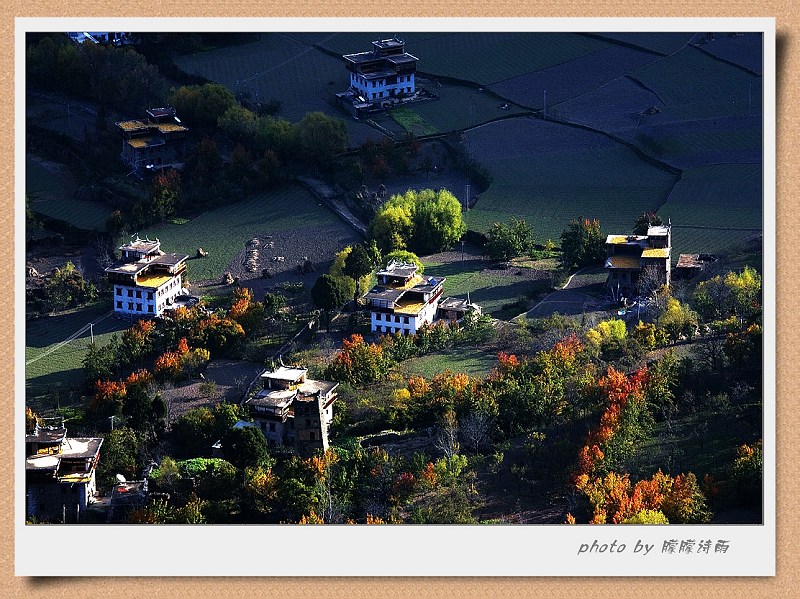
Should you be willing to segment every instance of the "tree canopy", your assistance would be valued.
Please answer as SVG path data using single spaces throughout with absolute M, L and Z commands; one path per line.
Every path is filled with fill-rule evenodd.
M 370 234 L 383 253 L 407 249 L 421 255 L 433 253 L 447 249 L 460 239 L 467 228 L 463 222 L 460 202 L 452 193 L 445 189 L 434 191 L 429 188 L 418 191 L 408 190 L 405 194 L 392 196 L 380 209 L 370 225 Z
M 604 240 L 601 233 L 599 220 L 581 217 L 571 221 L 568 226 L 561 234 L 563 264 L 566 268 L 579 267 L 600 263 L 605 256 Z

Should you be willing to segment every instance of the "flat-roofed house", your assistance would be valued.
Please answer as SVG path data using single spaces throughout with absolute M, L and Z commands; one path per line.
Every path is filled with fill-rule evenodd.
M 135 239 L 119 248 L 122 254 L 122 264 L 105 269 L 109 283 L 113 288 L 113 309 L 117 314 L 148 316 L 160 316 L 173 305 L 176 297 L 182 293 L 184 275 L 187 269 L 186 263 L 188 255 L 161 252 L 159 240 L 140 239 L 137 234 Z
M 264 371 L 261 376 L 263 388 L 253 396 L 244 401 L 244 405 L 248 407 L 250 415 L 261 428 L 270 447 L 291 447 L 301 455 L 308 456 L 318 449 L 327 449 L 329 428 L 333 418 L 333 405 L 336 399 L 337 382 L 317 380 L 307 378 L 307 369 L 282 366 L 276 369 Z
M 378 282 L 365 296 L 371 316 L 371 331 L 378 333 L 390 333 L 415 334 L 423 324 L 432 323 L 436 317 L 439 304 L 442 295 L 445 278 L 425 277 L 418 275 L 416 264 L 391 261 L 384 270 L 377 271 Z
M 607 254 L 605 268 L 608 272 L 607 286 L 612 289 L 616 297 L 635 295 L 641 274 L 646 268 L 658 274 L 661 283 L 668 286 L 671 281 L 671 224 L 648 227 L 647 235 L 608 235 L 605 243 Z
M 184 143 L 189 129 L 177 117 L 173 107 L 147 109 L 147 118 L 127 120 L 115 123 L 123 141 L 120 159 L 134 170 L 148 169 L 179 168 L 183 166 Z
M 372 51 L 343 55 L 347 69 L 350 73 L 350 86 L 358 96 L 366 102 L 378 101 L 385 98 L 412 95 L 416 92 L 415 77 L 417 58 L 406 52 L 404 42 L 396 38 L 372 41 Z
M 94 499 L 96 492 L 96 481 L 95 474 L 103 438 L 69 438 L 65 427 L 40 427 L 37 423 L 32 432 L 26 435 L 26 516 L 40 521 L 74 523 L 81 522 L 88 506 Z

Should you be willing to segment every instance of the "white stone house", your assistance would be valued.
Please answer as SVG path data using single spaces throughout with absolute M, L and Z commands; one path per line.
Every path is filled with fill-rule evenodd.
M 405 51 L 404 41 L 395 38 L 371 42 L 374 48 L 370 51 L 345 55 L 343 57 L 350 75 L 350 88 L 367 103 L 393 97 L 414 94 L 416 90 L 415 79 L 416 66 L 418 59 Z
M 142 240 L 137 236 L 133 241 L 118 248 L 122 253 L 123 264 L 105 269 L 109 284 L 113 286 L 112 299 L 114 312 L 118 314 L 155 317 L 160 316 L 174 304 L 176 297 L 183 294 L 183 285 L 186 266 L 187 255 L 163 253 L 160 249 L 160 240 Z

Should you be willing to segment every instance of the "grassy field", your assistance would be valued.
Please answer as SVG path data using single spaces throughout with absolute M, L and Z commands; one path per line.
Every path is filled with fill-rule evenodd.
M 92 306 L 60 315 L 43 317 L 37 320 L 26 323 L 25 337 L 26 341 L 25 361 L 26 395 L 30 399 L 47 394 L 56 389 L 66 392 L 79 386 L 83 379 L 82 363 L 90 340 L 90 330 L 86 331 L 68 343 L 57 349 L 58 345 L 90 322 L 94 323 L 94 339 L 97 344 L 102 345 L 108 342 L 114 333 L 119 334 L 130 326 L 129 322 L 108 315 L 111 306 L 105 302 L 100 302 Z
M 247 242 L 255 236 L 280 235 L 291 239 L 293 243 L 263 251 L 285 256 L 288 267 L 293 269 L 299 256 L 307 256 L 314 262 L 332 259 L 333 253 L 355 239 L 355 234 L 331 210 L 319 203 L 309 191 L 298 186 L 291 186 L 270 193 L 255 195 L 236 203 L 207 212 L 182 225 L 166 224 L 140 232 L 141 236 L 160 239 L 166 251 L 184 253 L 194 257 L 199 246 L 210 253 L 207 258 L 189 261 L 189 281 L 218 279 L 228 270 L 234 260 L 244 249 Z
M 426 276 L 446 277 L 445 296 L 466 298 L 469 293 L 470 300 L 480 305 L 485 313 L 499 319 L 513 318 L 525 309 L 525 305 L 519 306 L 517 302 L 524 304 L 530 299 L 549 289 L 550 279 L 546 272 L 522 268 L 512 268 L 505 270 L 491 270 L 492 262 L 466 259 L 462 266 L 455 253 L 449 254 L 454 260 L 444 262 L 423 258 Z
M 432 125 L 423 119 L 418 113 L 411 109 L 407 108 L 397 108 L 388 112 L 389 116 L 406 130 L 416 136 L 423 136 L 438 133 L 438 130 Z
M 497 355 L 495 351 L 490 349 L 472 349 L 466 353 L 462 348 L 448 351 L 430 354 L 425 356 L 411 359 L 403 363 L 398 367 L 407 377 L 415 375 L 430 378 L 441 372 L 448 369 L 454 372 L 468 374 L 472 376 L 482 376 L 488 374 L 497 364 Z
M 599 218 L 603 231 L 628 231 L 639 214 L 657 209 L 665 200 L 675 180 L 675 175 L 647 163 L 631 150 L 601 135 L 535 119 L 513 119 L 484 126 L 468 133 L 471 156 L 488 168 L 494 181 L 467 216 L 468 227 L 485 232 L 496 221 L 507 222 L 514 216 L 525 218 L 532 227 L 537 243 L 550 239 L 558 243 L 559 236 L 571 219 L 581 216 Z
M 110 208 L 104 204 L 77 199 L 73 196 L 78 187 L 78 183 L 65 166 L 61 165 L 58 170 L 45 168 L 41 163 L 30 156 L 26 156 L 25 170 L 26 184 L 26 193 L 30 198 L 30 207 L 36 212 L 48 217 L 64 221 L 80 229 L 89 230 L 104 230 L 106 220 L 111 212 Z
M 651 63 L 630 73 L 634 78 L 658 95 L 671 115 L 681 119 L 696 119 L 761 113 L 762 79 L 739 68 L 716 59 L 696 48 L 689 46 L 672 55 Z

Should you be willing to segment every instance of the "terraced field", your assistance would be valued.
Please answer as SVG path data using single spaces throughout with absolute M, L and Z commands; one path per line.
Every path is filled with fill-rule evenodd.
M 600 134 L 537 119 L 522 118 L 489 124 L 468 132 L 471 156 L 488 167 L 493 176 L 494 181 L 467 216 L 468 225 L 475 230 L 486 231 L 494 221 L 509 221 L 512 216 L 524 217 L 532 227 L 536 241 L 558 240 L 560 233 L 572 218 L 582 216 L 599 218 L 604 231 L 619 230 L 627 231 L 640 213 L 657 209 L 665 200 L 675 180 L 675 175 L 649 164 L 628 148 Z
M 676 253 L 719 252 L 758 233 L 763 230 L 762 169 L 761 164 L 751 165 L 723 164 L 685 170 L 665 204 L 657 212 L 664 220 L 670 217 L 675 228 L 673 232 L 673 243 Z M 691 229 L 681 228 L 689 224 Z
M 631 76 L 657 95 L 665 105 L 668 113 L 678 120 L 690 119 L 717 118 L 727 116 L 739 116 L 761 113 L 762 79 L 737 67 L 723 62 L 692 46 L 687 46 L 675 54 L 653 62 L 632 72 Z
M 722 34 L 715 35 L 715 39 L 701 45 L 701 49 L 719 58 L 736 64 L 757 74 L 761 74 L 763 70 L 762 54 L 763 50 L 763 36 L 759 33 L 742 33 L 734 36 Z
M 87 230 L 104 230 L 106 220 L 111 212 L 110 208 L 104 204 L 77 199 L 74 196 L 79 184 L 65 166 L 44 162 L 28 155 L 25 162 L 26 193 L 30 198 L 30 207 L 35 211 L 47 217 L 62 220 L 80 229 Z
M 670 54 L 679 50 L 696 37 L 697 33 L 689 32 L 614 32 L 610 33 L 600 33 L 596 36 L 603 39 L 615 41 L 649 50 L 661 54 Z
M 543 109 L 546 97 L 547 107 L 555 104 L 591 91 L 629 72 L 657 60 L 659 56 L 653 53 L 627 47 L 615 45 L 574 59 L 567 62 L 492 84 L 488 87 L 497 94 L 528 107 Z
M 261 248 L 261 261 L 275 271 L 279 269 L 292 271 L 304 255 L 317 264 L 332 259 L 334 253 L 346 245 L 358 240 L 356 234 L 333 212 L 319 203 L 309 191 L 299 186 L 291 186 L 278 191 L 253 196 L 236 203 L 207 212 L 184 224 L 166 224 L 140 232 L 140 235 L 160 239 L 166 251 L 182 253 L 195 256 L 198 246 L 203 248 L 210 254 L 206 258 L 189 260 L 189 281 L 219 280 L 226 271 L 239 271 L 247 242 L 257 236 L 266 245 L 268 235 L 274 236 L 272 248 Z M 275 264 L 268 262 L 275 255 L 283 256 L 285 261 Z

